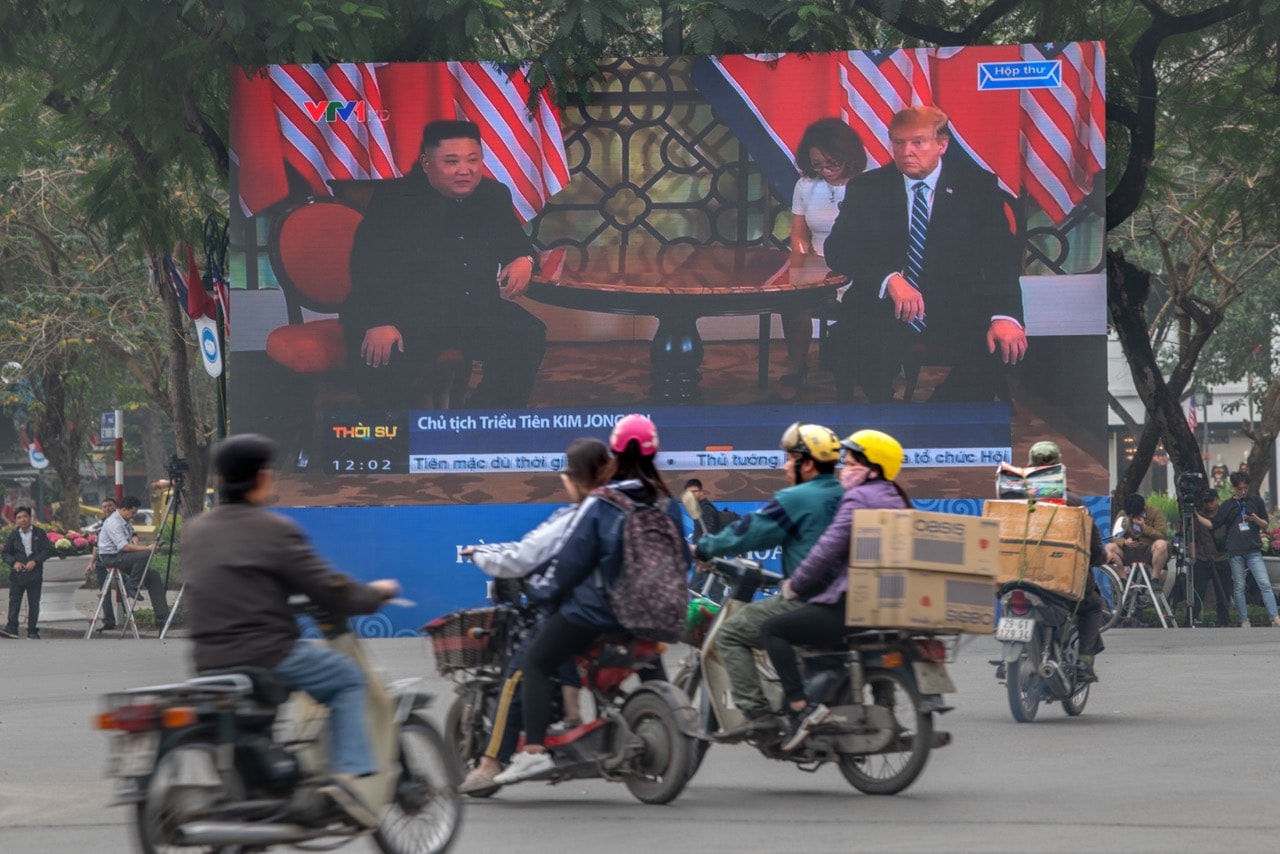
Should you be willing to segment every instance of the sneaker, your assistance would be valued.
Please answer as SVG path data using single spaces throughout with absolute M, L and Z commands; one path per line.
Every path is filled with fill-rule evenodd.
M 717 741 L 724 741 L 728 742 L 739 741 L 750 737 L 767 733 L 778 733 L 781 727 L 781 720 L 771 712 L 765 712 L 760 714 L 749 716 L 741 723 L 733 727 L 716 732 L 711 737 Z
M 1280 628 L 1280 615 L 1272 619 L 1270 623 L 1271 627 L 1275 627 Z
M 1077 686 L 1082 686 L 1100 681 L 1099 680 L 1091 664 L 1084 662 L 1077 662 L 1076 668 Z
M 825 721 L 830 714 L 830 709 L 824 705 L 809 703 L 802 710 L 789 714 L 787 718 L 786 729 L 781 747 L 782 752 L 790 752 L 799 747 L 808 737 L 812 728 Z
M 471 771 L 458 788 L 459 794 L 472 794 L 480 792 L 488 792 L 500 786 L 495 779 L 502 769 L 493 769 L 477 767 Z
M 16 628 L 12 629 L 6 627 L 4 628 L 0 628 L 0 636 L 15 639 L 19 638 Z
M 1240 628 L 1250 628 L 1252 623 L 1248 620 L 1245 620 L 1240 623 Z M 12 636 L 14 635 L 9 635 Z
M 369 808 L 364 805 L 356 794 L 342 781 L 335 779 L 319 789 L 318 793 L 334 804 L 351 823 L 363 829 L 375 829 L 379 826 L 380 821 Z
M 548 751 L 536 753 L 521 752 L 514 755 L 509 766 L 493 778 L 493 782 L 499 785 L 506 785 L 535 777 L 554 769 L 556 763 Z
M 29 629 L 27 633 L 28 639 L 40 639 L 40 632 L 36 629 Z

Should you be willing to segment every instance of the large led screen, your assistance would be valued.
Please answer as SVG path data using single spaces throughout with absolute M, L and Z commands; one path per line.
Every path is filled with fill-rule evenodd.
M 865 426 L 889 430 L 906 448 L 904 480 L 920 498 L 988 497 L 996 463 L 1022 460 L 1031 442 L 1050 438 L 1062 444 L 1073 490 L 1105 494 L 1104 63 L 1101 43 L 607 60 L 590 97 L 559 108 L 551 95 L 531 93 L 521 69 L 481 63 L 274 66 L 257 75 L 233 72 L 231 416 L 234 430 L 272 434 L 288 449 L 281 498 L 294 506 L 554 502 L 565 446 L 579 435 L 606 436 L 617 417 L 644 411 L 660 426 L 662 468 L 678 480 L 697 475 L 723 500 L 758 500 L 780 486 L 778 436 L 796 419 L 827 424 L 843 435 Z

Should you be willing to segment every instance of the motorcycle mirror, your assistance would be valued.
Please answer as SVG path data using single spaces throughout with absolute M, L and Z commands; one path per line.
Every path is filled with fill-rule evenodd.
M 701 508 L 698 500 L 691 490 L 686 490 L 681 497 L 681 501 L 685 509 L 694 520 L 701 521 Z

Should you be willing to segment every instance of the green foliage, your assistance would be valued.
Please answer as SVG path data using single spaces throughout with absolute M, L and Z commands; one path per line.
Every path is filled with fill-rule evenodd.
M 1167 527 L 1165 532 L 1166 536 L 1171 536 L 1176 532 L 1179 516 L 1179 509 L 1177 499 L 1163 492 L 1154 492 L 1146 496 L 1146 502 L 1162 511 L 1166 521 Z

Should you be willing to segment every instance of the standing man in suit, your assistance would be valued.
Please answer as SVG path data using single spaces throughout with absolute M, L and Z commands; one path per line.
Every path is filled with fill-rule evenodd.
M 11 638 L 18 638 L 18 623 L 22 598 L 25 592 L 28 607 L 27 634 L 30 639 L 39 639 L 38 623 L 43 576 L 42 571 L 44 562 L 55 554 L 45 530 L 32 524 L 32 509 L 22 506 L 16 508 L 14 515 L 16 527 L 7 537 L 0 557 L 10 570 L 10 585 L 7 621 L 0 635 Z
M 990 401 L 1004 384 L 1003 370 L 1024 357 L 1027 345 L 1024 327 L 1018 248 L 1005 217 L 1003 199 L 993 175 L 978 168 L 941 160 L 950 142 L 948 117 L 935 107 L 912 107 L 895 114 L 888 129 L 894 163 L 858 176 L 851 182 L 826 247 L 826 260 L 831 269 L 850 278 L 851 286 L 845 294 L 836 332 L 840 355 L 836 373 L 838 401 L 849 402 L 859 384 L 870 402 L 891 402 L 895 377 L 911 350 L 944 351 L 954 368 L 930 399 L 936 401 Z

